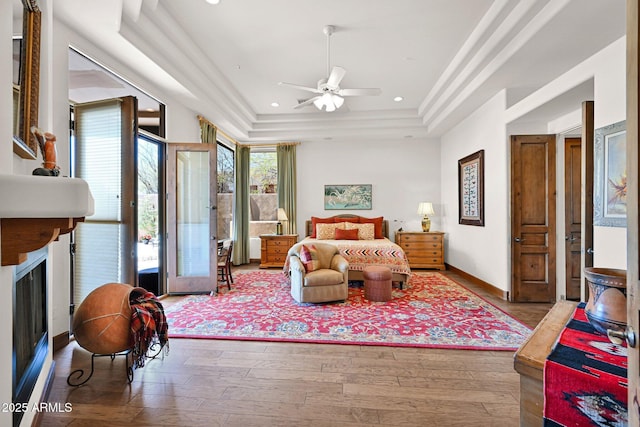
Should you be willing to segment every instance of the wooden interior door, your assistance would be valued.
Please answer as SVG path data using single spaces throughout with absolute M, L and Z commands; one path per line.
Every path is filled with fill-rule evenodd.
M 511 219 L 512 241 L 512 300 L 516 302 L 551 302 L 555 301 L 556 285 L 556 255 L 555 251 L 556 225 L 555 213 L 556 209 L 555 135 L 522 135 L 511 137 Z
M 581 230 L 582 226 L 581 199 L 581 164 L 582 160 L 581 149 L 582 143 L 581 138 L 566 138 L 564 163 L 565 175 L 565 265 L 566 269 L 565 280 L 565 295 L 567 300 L 581 300 Z
M 167 243 L 168 269 L 167 286 L 169 294 L 210 293 L 216 291 L 217 269 L 217 144 L 183 143 L 167 143 Z
M 628 420 L 630 426 L 640 426 L 640 381 L 639 377 L 640 353 L 638 349 L 638 344 L 632 345 L 629 338 L 638 341 L 637 333 L 640 329 L 640 253 L 638 245 L 640 225 L 638 219 L 640 211 L 639 206 L 640 178 L 638 170 L 640 154 L 638 148 L 638 141 L 640 117 L 639 101 L 640 97 L 640 65 L 638 59 L 639 51 L 640 11 L 637 0 L 627 0 L 627 118 L 626 122 L 627 138 L 627 169 L 628 173 L 627 210 L 627 318 L 628 328 L 627 332 L 628 352 Z
M 593 266 L 593 238 L 594 232 L 593 228 L 594 208 L 594 135 L 595 131 L 594 124 L 594 101 L 584 101 L 582 105 L 582 147 L 581 151 L 582 157 L 582 228 L 581 237 L 582 243 L 581 248 L 582 254 L 581 263 L 582 261 L 581 270 L 583 273 L 585 268 Z M 582 283 L 582 301 L 588 298 L 587 286 L 584 280 Z

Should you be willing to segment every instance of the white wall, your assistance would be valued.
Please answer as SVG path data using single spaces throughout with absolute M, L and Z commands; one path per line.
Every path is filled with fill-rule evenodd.
M 442 202 L 445 208 L 446 262 L 492 284 L 501 290 L 510 290 L 510 245 L 509 232 L 510 226 L 509 207 L 508 136 L 512 134 L 541 133 L 561 133 L 580 125 L 579 105 L 572 111 L 556 117 L 533 117 L 527 116 L 582 83 L 592 80 L 595 111 L 595 127 L 599 128 L 625 119 L 625 39 L 622 38 L 511 107 L 506 108 L 506 95 L 501 92 L 442 137 Z M 485 227 L 462 226 L 457 223 L 457 160 L 480 149 L 485 149 Z M 611 227 L 594 227 L 594 266 L 626 269 L 626 229 Z M 560 155 L 557 174 L 563 176 L 562 154 Z M 557 278 L 558 286 L 564 285 L 564 271 Z M 563 234 L 563 219 L 559 216 L 558 233 Z M 558 198 L 563 197 L 563 185 L 558 181 Z M 558 271 L 562 270 L 563 261 L 558 257 Z M 557 154 L 565 148 L 560 142 L 557 146 Z M 557 235 L 558 243 L 563 236 Z M 559 289 L 558 297 L 563 293 Z
M 0 62 L 0 173 L 12 173 L 13 150 L 11 141 L 12 135 L 12 75 L 12 19 L 13 7 L 12 2 L 0 2 L 0 58 L 6 58 Z M 13 267 L 0 267 L 0 340 L 1 344 L 0 349 L 0 402 L 11 402 L 12 396 L 11 380 L 12 374 L 12 293 Z M 0 425 L 11 425 L 13 414 L 0 412 Z
M 509 265 L 510 261 L 508 227 L 509 222 L 508 163 L 507 136 L 502 117 L 506 106 L 506 91 L 501 91 L 466 119 L 441 138 L 441 191 L 444 214 L 445 248 L 445 261 L 449 264 L 485 281 L 502 290 L 510 290 Z M 482 149 L 485 149 L 485 178 L 484 189 L 485 223 L 484 227 L 458 224 L 458 160 Z
M 402 139 L 395 141 L 347 142 L 324 141 L 304 143 L 297 147 L 298 217 L 297 226 L 299 238 L 303 238 L 305 223 L 312 216 L 323 217 L 344 213 L 348 213 L 371 217 L 383 216 L 389 220 L 390 230 L 394 232 L 404 220 L 404 231 L 421 230 L 420 222 L 421 218 L 417 213 L 418 203 L 422 201 L 433 201 L 436 214 L 432 219 L 432 230 L 441 230 L 440 179 L 440 148 L 437 140 L 423 140 Z M 372 210 L 340 211 L 324 209 L 324 184 L 372 184 Z
M 594 124 L 596 129 L 621 121 L 626 120 L 626 38 L 622 38 L 605 49 L 593 58 L 597 63 L 595 70 L 595 81 Z M 611 268 L 626 269 L 627 263 L 627 241 L 626 228 L 618 227 L 605 227 L 595 226 L 594 231 L 594 266 Z

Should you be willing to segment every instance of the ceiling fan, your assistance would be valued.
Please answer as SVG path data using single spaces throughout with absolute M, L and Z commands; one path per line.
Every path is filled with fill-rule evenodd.
M 299 102 L 294 108 L 297 109 L 313 104 L 320 110 L 324 109 L 325 111 L 330 112 L 334 111 L 342 106 L 344 102 L 344 97 L 357 96 L 375 96 L 381 94 L 381 89 L 377 88 L 361 88 L 343 89 L 339 86 L 346 73 L 344 68 L 338 66 L 330 67 L 330 38 L 335 30 L 334 26 L 328 25 L 323 28 L 323 32 L 327 37 L 327 75 L 329 76 L 318 81 L 316 88 L 309 87 L 285 82 L 279 82 L 279 85 L 287 86 L 314 93 L 313 97 Z

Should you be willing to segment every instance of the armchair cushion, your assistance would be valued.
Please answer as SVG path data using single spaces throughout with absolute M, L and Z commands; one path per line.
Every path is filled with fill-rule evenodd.
M 303 286 L 311 287 L 312 286 L 319 286 L 338 285 L 343 283 L 343 274 L 342 272 L 330 269 L 321 269 L 316 271 L 309 273 L 305 275 L 304 282 Z

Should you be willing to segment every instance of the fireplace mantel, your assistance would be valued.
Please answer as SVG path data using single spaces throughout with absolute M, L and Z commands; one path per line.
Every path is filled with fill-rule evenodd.
M 94 201 L 87 183 L 83 180 L 75 178 L 52 177 L 21 175 L 0 175 L 0 250 L 2 266 L 19 264 L 26 260 L 27 253 L 43 247 L 55 240 L 61 235 L 72 231 L 85 217 L 94 214 Z

